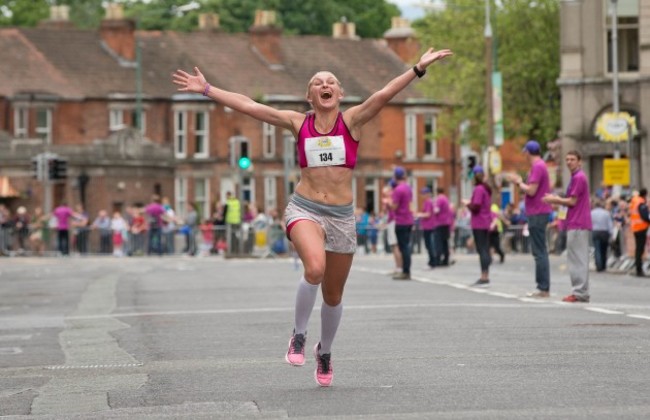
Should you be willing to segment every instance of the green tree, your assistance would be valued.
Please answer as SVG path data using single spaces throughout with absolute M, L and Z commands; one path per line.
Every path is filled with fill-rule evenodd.
M 496 53 L 494 63 L 503 76 L 503 103 L 505 139 L 521 136 L 545 142 L 554 139 L 560 123 L 559 92 L 556 81 L 559 76 L 559 8 L 557 0 L 501 0 L 499 7 L 492 5 L 492 25 L 494 46 Z M 485 27 L 485 10 L 482 3 L 475 0 L 448 0 L 446 9 L 430 13 L 424 18 L 414 23 L 423 44 L 441 48 L 452 48 L 454 56 L 439 65 L 430 67 L 430 74 L 423 84 L 427 94 L 456 105 L 452 117 L 442 122 L 440 136 L 450 137 L 457 129 L 462 121 L 470 122 L 466 140 L 485 145 L 487 137 L 486 123 L 487 117 L 487 107 L 485 97 L 486 68 L 484 31 Z
M 49 17 L 49 5 L 47 1 L 43 0 L 26 1 L 22 0 L 0 0 L 0 26 L 25 26 L 29 27 L 34 26 L 40 21 Z

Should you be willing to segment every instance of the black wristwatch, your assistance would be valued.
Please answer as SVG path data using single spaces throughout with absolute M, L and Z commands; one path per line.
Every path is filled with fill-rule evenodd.
M 421 71 L 418 69 L 417 65 L 418 64 L 414 65 L 413 70 L 414 71 L 418 78 L 422 78 L 426 73 L 426 69 Z

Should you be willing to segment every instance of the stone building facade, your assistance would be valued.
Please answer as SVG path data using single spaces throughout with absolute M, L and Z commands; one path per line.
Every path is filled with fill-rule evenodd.
M 561 91 L 562 115 L 561 120 L 562 150 L 578 149 L 583 155 L 584 166 L 594 192 L 603 182 L 603 160 L 614 157 L 617 152 L 615 143 L 601 141 L 595 134 L 596 123 L 603 114 L 612 111 L 614 104 L 612 36 L 612 0 L 562 0 L 561 5 L 561 73 L 558 81 Z M 650 145 L 648 141 L 648 128 L 650 124 L 650 0 L 617 0 L 618 44 L 618 59 L 619 101 L 620 111 L 629 113 L 635 119 L 638 132 L 629 145 L 625 142 L 618 144 L 620 157 L 631 157 L 633 188 L 650 185 Z M 568 184 L 569 174 L 565 168 L 563 176 L 564 186 Z

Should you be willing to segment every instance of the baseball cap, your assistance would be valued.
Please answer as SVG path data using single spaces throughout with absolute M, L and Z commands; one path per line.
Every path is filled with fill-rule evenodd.
M 420 191 L 420 193 L 425 194 L 430 193 L 433 191 L 428 187 L 423 187 Z
M 396 179 L 401 179 L 405 178 L 406 174 L 405 168 L 398 166 L 394 169 L 394 175 Z
M 479 165 L 476 165 L 472 170 L 474 174 L 483 174 L 484 172 L 483 167 Z
M 539 154 L 540 152 L 540 146 L 538 142 L 534 140 L 529 140 L 525 145 L 522 151 L 524 151 L 533 154 Z
M 397 184 L 395 180 L 396 179 L 390 179 L 388 183 L 389 184 L 391 188 L 395 188 L 395 187 Z

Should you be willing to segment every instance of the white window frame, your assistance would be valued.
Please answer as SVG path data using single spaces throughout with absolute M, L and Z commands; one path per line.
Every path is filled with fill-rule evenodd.
M 411 113 L 407 113 L 405 116 L 405 153 L 404 155 L 405 159 L 415 159 L 417 156 L 417 114 Z
M 428 113 L 423 115 L 425 121 L 424 126 L 424 136 L 425 136 L 423 141 L 425 146 L 424 156 L 428 158 L 436 158 L 438 155 L 436 136 L 437 130 L 437 113 Z M 431 121 L 431 132 L 426 131 L 429 124 Z M 430 145 L 430 149 L 427 153 L 427 145 Z
M 271 209 L 277 209 L 277 180 L 275 176 L 264 176 L 264 211 Z
M 641 65 L 641 34 L 639 4 L 639 0 L 618 0 L 617 10 L 618 48 L 618 71 L 623 74 L 635 74 L 639 73 Z M 611 7 L 610 9 L 611 0 L 603 0 L 604 14 L 604 46 L 605 50 L 604 59 L 605 72 L 609 75 L 613 74 L 610 68 L 610 48 L 609 35 L 612 27 L 611 18 Z M 636 57 L 638 66 L 637 70 L 631 71 L 624 69 L 629 61 L 627 58 L 627 53 L 629 44 L 624 38 L 625 31 L 633 30 L 636 29 L 637 33 L 636 48 L 637 46 Z M 636 23 L 629 23 L 621 22 L 621 19 L 636 17 Z
M 176 177 L 175 180 L 174 200 L 177 217 L 184 218 L 186 217 L 186 206 L 188 202 L 188 182 L 187 178 L 183 177 Z
M 174 154 L 177 159 L 182 159 L 186 158 L 187 154 L 187 119 L 188 115 L 186 110 L 178 110 L 174 112 Z M 179 122 L 179 118 L 182 120 L 180 125 Z
M 195 178 L 194 181 L 195 185 L 194 192 L 194 201 L 201 210 L 199 215 L 202 220 L 210 219 L 211 212 L 210 205 L 210 184 L 208 178 Z M 201 184 L 203 189 L 203 196 L 199 195 L 200 188 Z
M 117 131 L 125 128 L 124 119 L 124 110 L 121 108 L 110 108 L 109 111 L 109 131 L 114 132 L 112 131 Z
M 276 127 L 263 121 L 262 126 L 263 148 L 263 156 L 267 158 L 271 158 L 275 156 L 276 152 Z
M 28 138 L 29 132 L 29 108 L 21 106 L 14 108 L 14 136 L 17 138 L 24 139 Z M 22 124 L 20 123 L 22 119 Z
M 208 142 L 209 134 L 209 111 L 196 111 L 195 114 L 194 129 L 195 127 L 195 149 L 194 158 L 209 158 L 209 140 Z M 203 128 L 199 129 L 198 124 L 201 117 L 203 120 Z M 203 150 L 202 152 L 197 152 L 199 144 Z
M 50 108 L 42 107 L 35 107 L 35 119 L 36 123 L 35 128 L 36 137 L 44 139 L 46 144 L 52 144 L 52 111 Z M 39 121 L 38 114 L 41 112 L 45 112 L 45 126 L 39 126 Z

